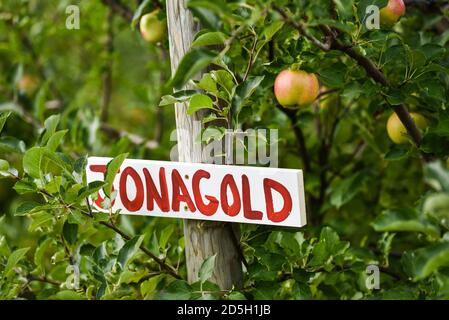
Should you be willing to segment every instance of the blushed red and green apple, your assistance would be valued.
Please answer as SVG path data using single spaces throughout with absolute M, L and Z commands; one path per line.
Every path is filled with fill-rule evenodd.
M 403 0 L 389 0 L 387 5 L 383 8 L 380 11 L 380 22 L 382 26 L 387 27 L 391 27 L 399 20 L 402 15 L 404 15 L 406 8 L 404 3 Z
M 274 92 L 278 102 L 285 107 L 303 107 L 312 103 L 317 97 L 319 93 L 319 83 L 316 75 L 302 70 L 282 70 L 275 79 L 274 88 Z

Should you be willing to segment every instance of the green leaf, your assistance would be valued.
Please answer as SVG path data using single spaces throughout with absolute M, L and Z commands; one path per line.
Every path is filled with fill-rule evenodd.
M 230 293 L 227 297 L 228 300 L 247 300 L 247 299 L 243 293 L 236 291 L 234 291 Z
M 23 259 L 30 248 L 28 247 L 26 248 L 22 248 L 18 249 L 11 253 L 11 254 L 8 259 L 3 273 L 3 277 L 9 277 L 10 273 L 12 272 L 14 267 Z
M 27 181 L 22 179 L 17 182 L 16 183 L 13 188 L 19 194 L 23 194 L 35 192 L 37 191 L 37 189 L 36 185 L 31 182 Z
M 145 10 L 151 3 L 151 0 L 146 0 L 142 1 L 134 13 L 131 23 L 131 26 L 133 30 L 134 30 Z
M 67 221 L 66 220 L 63 226 L 63 235 L 65 240 L 71 245 L 75 244 L 77 240 L 78 226 L 78 224 L 74 224 L 70 223 Z
M 348 68 L 345 64 L 341 63 L 335 63 L 330 66 L 321 69 L 319 73 L 320 79 L 326 87 L 331 88 L 343 88 L 345 84 L 345 79 L 347 71 L 348 73 Z
M 335 2 L 335 6 L 338 14 L 341 19 L 348 19 L 352 17 L 353 15 L 353 4 L 354 6 L 353 0 L 332 0 Z
M 105 184 L 105 182 L 103 181 L 93 181 L 88 184 L 88 186 L 81 188 L 78 193 L 78 199 L 80 199 L 80 200 L 85 198 L 92 194 L 97 193 Z
M 171 80 L 169 85 L 178 88 L 182 87 L 187 81 L 191 79 L 201 71 L 209 65 L 217 58 L 217 54 L 209 50 L 201 48 L 194 48 L 185 55 L 180 62 L 174 76 Z
M 206 91 L 207 92 L 212 93 L 216 95 L 218 92 L 217 86 L 215 81 L 210 73 L 205 73 L 202 78 L 197 84 L 198 87 Z
M 69 290 L 63 290 L 56 293 L 56 294 L 48 298 L 50 300 L 86 300 L 86 297 L 82 294 L 75 291 Z
M 33 208 L 34 209 L 42 205 L 36 202 L 26 201 L 28 202 L 24 202 L 18 206 L 14 214 L 16 216 L 23 216 L 33 212 Z
M 152 253 L 156 256 L 159 256 L 160 252 L 159 248 L 160 248 L 157 236 L 155 232 L 153 232 L 151 239 L 150 245 L 149 248 Z
M 12 112 L 8 112 L 4 113 L 1 113 L 0 116 L 0 134 L 6 122 L 11 113 Z
M 119 280 L 119 284 L 125 283 L 123 284 L 137 283 L 147 274 L 146 270 L 142 269 L 138 271 L 134 271 L 126 270 L 121 273 Z
M 110 197 L 112 190 L 114 180 L 119 170 L 121 165 L 128 155 L 128 153 L 124 153 L 119 155 L 110 161 L 107 166 L 104 183 L 105 181 L 105 186 L 103 189 L 105 193 L 108 197 Z
M 45 145 L 50 137 L 54 134 L 59 123 L 60 119 L 60 115 L 59 114 L 57 115 L 53 115 L 47 118 L 44 123 L 45 131 L 43 137 L 42 135 L 41 144 Z
M 229 93 L 227 94 L 232 94 L 235 84 L 232 76 L 228 71 L 222 70 L 215 70 L 210 72 L 211 78 Z
M 69 130 L 62 130 L 56 132 L 49 138 L 46 146 L 51 150 L 54 151 L 58 150 L 57 149 L 61 144 L 63 138 L 68 131 Z
M 1 159 L 0 160 L 0 171 L 8 171 L 10 167 L 8 161 Z
M 195 94 L 195 95 L 191 97 L 187 111 L 187 115 L 191 115 L 196 112 L 203 109 L 214 109 L 213 107 L 213 103 L 212 99 L 208 96 L 203 94 Z
M 32 221 L 28 228 L 29 233 L 30 232 L 34 232 L 39 228 L 50 227 L 53 223 L 53 221 L 54 215 L 48 212 L 44 211 L 40 211 L 32 213 L 30 217 Z
M 386 153 L 384 159 L 390 161 L 400 160 L 405 158 L 408 154 L 409 153 L 409 149 L 402 147 L 397 147 L 395 146 Z
M 159 106 L 163 106 L 170 105 L 177 103 L 180 103 L 188 101 L 193 95 L 197 93 L 197 91 L 193 90 L 181 90 L 176 92 L 171 95 L 164 95 L 161 99 L 161 103 L 160 101 Z
M 182 280 L 175 280 L 169 284 L 166 288 L 160 291 L 156 292 L 154 299 L 157 300 L 187 300 L 191 298 L 193 293 L 192 294 L 192 289 L 190 285 L 186 281 Z
M 375 220 L 372 224 L 375 230 L 379 232 L 420 232 L 435 238 L 439 237 L 440 231 L 438 227 L 428 221 L 419 218 L 415 210 L 411 209 L 387 209 L 378 217 Z
M 448 241 L 443 243 L 440 243 L 427 247 L 416 250 L 412 252 L 408 252 L 404 255 L 403 259 L 403 263 L 407 266 L 407 269 L 412 276 L 415 281 L 423 279 L 429 276 L 443 266 L 449 266 L 449 245 Z
M 32 177 L 37 179 L 42 178 L 42 174 L 45 174 L 51 172 L 56 175 L 60 175 L 61 171 L 65 171 L 68 176 L 72 177 L 69 168 L 68 164 L 66 163 L 54 152 L 45 147 L 33 147 L 26 152 L 23 158 L 23 168 L 26 173 Z
M 218 117 L 215 113 L 211 113 L 202 118 L 202 123 L 204 124 L 217 120 L 221 119 L 223 120 L 227 118 L 222 117 Z
M 201 141 L 206 143 L 207 144 L 211 141 L 221 141 L 225 134 L 226 133 L 224 128 L 215 126 L 209 126 L 203 130 L 201 134 Z
M 5 256 L 10 256 L 10 250 L 6 240 L 5 236 L 1 235 L 3 236 L 0 236 L 0 255 Z M 0 218 L 0 222 L 1 224 L 1 220 Z
M 436 193 L 428 196 L 425 200 L 423 207 L 423 213 L 432 217 L 436 219 L 444 226 L 449 229 L 449 193 Z
M 23 158 L 23 168 L 25 172 L 29 175 L 34 178 L 40 178 L 41 176 L 41 170 L 43 155 L 43 148 L 41 147 L 33 147 L 26 152 Z
M 157 286 L 164 277 L 164 276 L 165 275 L 161 274 L 153 277 L 148 280 L 144 281 L 140 286 L 140 290 L 141 294 L 144 298 L 148 298 L 152 295 L 153 295 L 157 287 Z
M 347 203 L 354 198 L 354 196 L 358 194 L 362 188 L 365 180 L 365 172 L 358 172 L 347 178 L 346 178 L 339 182 L 334 188 L 331 195 L 330 199 L 330 203 L 334 206 L 338 208 L 342 207 L 343 205 Z
M 263 29 L 262 34 L 263 37 L 265 41 L 267 41 L 271 40 L 276 33 L 283 27 L 284 23 L 283 21 L 279 20 L 278 20 L 271 23 Z
M 224 33 L 220 32 L 208 32 L 200 35 L 194 40 L 192 44 L 192 48 L 204 46 L 219 45 L 221 45 L 226 41 L 227 37 Z
M 94 221 L 98 222 L 107 221 L 109 220 L 109 213 L 105 212 L 96 212 L 93 214 L 94 220 Z
M 344 253 L 349 247 L 349 242 L 341 241 L 339 236 L 332 228 L 328 227 L 324 227 L 321 231 L 319 241 L 313 248 L 312 253 L 312 258 L 309 263 L 310 266 L 318 267 L 323 265 L 327 268 L 330 267 L 330 263 L 335 257 Z
M 436 189 L 436 190 L 449 192 L 449 171 L 443 165 L 441 161 L 435 161 L 425 165 L 425 169 L 424 171 L 426 182 Z
M 167 243 L 170 237 L 174 231 L 175 227 L 175 225 L 174 224 L 170 224 L 162 230 L 161 235 L 159 240 L 159 244 L 162 249 L 165 249 Z
M 202 8 L 206 9 L 215 13 L 221 17 L 230 17 L 232 14 L 228 6 L 225 1 L 221 0 L 216 0 L 212 1 L 208 0 L 189 0 L 187 6 L 189 9 L 196 8 Z
M 117 258 L 117 262 L 122 269 L 123 270 L 125 270 L 126 265 L 139 249 L 140 245 L 141 245 L 144 238 L 144 237 L 145 236 L 141 235 L 140 236 L 136 236 L 126 242 L 120 250 Z
M 45 274 L 45 259 L 44 261 L 46 251 L 50 246 L 52 244 L 53 240 L 52 238 L 48 238 L 44 240 L 43 240 L 38 246 L 35 252 L 34 259 L 34 263 L 36 266 L 36 272 L 39 274 Z
M 44 85 L 39 88 L 39 90 L 36 95 L 34 102 L 34 111 L 35 116 L 39 121 L 43 121 L 46 108 L 45 104 L 47 100 L 48 90 L 48 83 L 45 83 Z
M 404 104 L 406 99 L 407 99 L 407 95 L 402 91 L 404 90 L 395 89 L 393 89 L 384 95 L 386 95 L 386 98 L 389 104 L 394 106 Z
M 204 260 L 199 270 L 198 276 L 201 283 L 203 283 L 212 277 L 214 271 L 215 265 L 216 253 L 215 255 L 211 256 Z
M 235 94 L 233 98 L 231 103 L 231 107 L 233 114 L 237 115 L 239 114 L 247 99 L 249 99 L 254 92 L 260 85 L 264 78 L 264 76 L 250 76 L 243 82 L 238 85 L 235 91 Z

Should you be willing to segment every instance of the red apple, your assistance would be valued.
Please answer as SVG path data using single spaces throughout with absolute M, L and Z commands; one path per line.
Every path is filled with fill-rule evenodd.
M 300 70 L 283 70 L 276 78 L 274 85 L 274 92 L 277 99 L 280 104 L 285 107 L 302 107 L 311 104 L 317 97 L 319 93 L 319 85 L 318 80 L 315 74 Z

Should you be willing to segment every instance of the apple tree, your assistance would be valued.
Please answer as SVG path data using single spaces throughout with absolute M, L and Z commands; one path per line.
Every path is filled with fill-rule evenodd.
M 0 5 L 0 176 L 0 299 L 305 299 L 449 299 L 449 104 L 448 1 L 380 0 L 260 0 L 226 1 L 190 0 L 185 2 L 197 28 L 189 47 L 172 73 L 170 69 L 170 22 L 165 1 L 148 0 L 129 3 L 114 0 L 80 4 L 80 30 L 65 28 L 67 1 L 51 4 L 35 1 L 3 1 Z M 197 139 L 204 143 L 223 139 L 225 129 L 271 128 L 279 130 L 279 152 L 279 167 L 304 169 L 308 225 L 301 229 L 238 225 L 238 247 L 243 283 L 224 289 L 215 283 L 216 255 L 205 258 L 192 281 L 185 258 L 186 244 L 181 220 L 132 217 L 113 212 L 99 213 L 92 209 L 86 199 L 102 189 L 113 201 L 112 181 L 124 158 L 170 159 L 176 105 L 185 104 L 188 115 L 201 115 L 203 127 Z M 85 169 L 87 155 L 112 156 L 103 182 L 86 183 Z M 379 270 L 378 286 L 372 286 L 373 269 Z

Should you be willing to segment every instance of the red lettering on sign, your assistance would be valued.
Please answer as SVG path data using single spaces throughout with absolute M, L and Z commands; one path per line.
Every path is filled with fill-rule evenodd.
M 207 216 L 210 216 L 216 213 L 219 203 L 218 199 L 214 197 L 209 195 L 205 195 L 205 198 L 210 202 L 207 204 L 205 204 L 202 199 L 199 185 L 202 178 L 210 179 L 210 175 L 207 171 L 203 170 L 197 170 L 193 176 L 192 181 L 192 188 L 195 201 L 197 207 L 201 213 Z
M 268 219 L 274 222 L 281 222 L 285 220 L 289 215 L 292 209 L 292 200 L 291 196 L 289 192 L 283 185 L 278 182 L 271 179 L 265 178 L 264 181 L 264 191 L 266 203 L 266 207 Z M 277 191 L 284 199 L 284 204 L 281 210 L 276 212 L 274 209 L 272 193 L 273 189 Z
M 124 206 L 128 211 L 133 212 L 140 210 L 143 204 L 144 198 L 144 194 L 143 183 L 138 173 L 131 167 L 127 167 L 123 172 L 120 177 L 119 189 L 121 201 Z M 127 179 L 129 175 L 132 178 L 135 184 L 136 190 L 136 194 L 134 200 L 129 200 L 127 192 Z
M 160 194 L 158 191 L 148 169 L 144 168 L 143 170 L 145 178 L 147 191 L 147 208 L 150 212 L 154 210 L 154 203 L 155 201 L 162 212 L 166 212 L 170 211 L 170 207 L 168 191 L 167 183 L 165 173 L 165 168 L 160 166 L 159 174 Z
M 105 173 L 107 168 L 107 165 L 90 165 L 89 167 L 92 172 L 103 173 Z M 104 200 L 104 198 L 98 192 L 97 197 L 95 203 L 98 207 L 102 208 L 102 203 Z M 115 202 L 115 199 L 111 202 L 111 206 L 113 206 Z M 114 187 L 113 185 L 111 190 L 112 192 L 115 190 Z M 120 169 L 117 171 L 120 172 Z
M 236 216 L 240 212 L 241 206 L 241 201 L 239 191 L 233 176 L 231 174 L 227 174 L 223 179 L 220 192 L 221 204 L 222 209 L 227 215 L 232 216 Z M 233 197 L 233 201 L 232 205 L 229 205 L 229 199 L 228 201 L 227 191 L 229 187 Z
M 251 220 L 262 220 L 263 215 L 261 211 L 253 210 L 252 210 L 251 206 L 250 189 L 248 177 L 246 175 L 242 175 L 242 195 L 243 201 L 244 217 Z
M 172 177 L 173 198 L 172 199 L 172 209 L 179 212 L 180 202 L 185 202 L 191 212 L 195 212 L 196 210 L 195 206 L 181 177 L 179 173 L 176 169 L 173 169 L 171 177 Z

